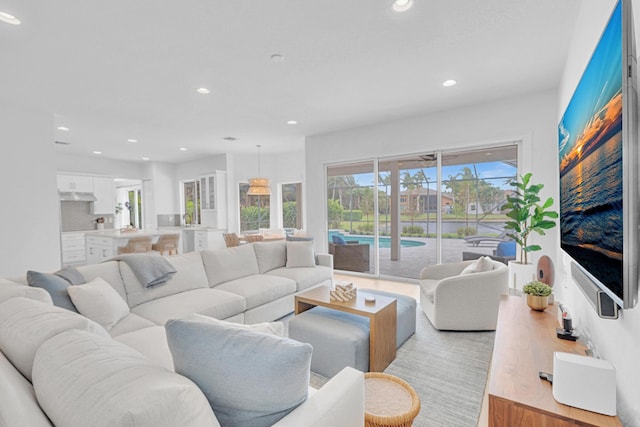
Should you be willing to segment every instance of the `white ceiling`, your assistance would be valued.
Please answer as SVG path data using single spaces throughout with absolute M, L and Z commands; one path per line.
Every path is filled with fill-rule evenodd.
M 401 14 L 390 11 L 391 0 L 108 0 L 0 0 L 0 10 L 13 14 L 23 22 L 19 27 L 0 23 L 0 100 L 53 112 L 56 126 L 68 126 L 69 132 L 55 130 L 55 140 L 72 143 L 67 146 L 57 146 L 60 151 L 89 155 L 97 149 L 107 158 L 138 161 L 145 155 L 153 161 L 181 162 L 220 152 L 254 152 L 260 143 L 264 154 L 303 149 L 305 136 L 461 106 L 557 87 L 581 0 L 416 0 L 413 9 Z M 445 79 L 456 79 L 459 84 L 448 89 L 441 85 Z M 200 86 L 212 90 L 208 96 L 194 92 Z M 272 53 L 285 55 L 282 62 L 270 61 Z M 239 139 L 231 143 L 222 139 L 230 135 Z M 287 120 L 298 120 L 298 125 L 288 125 Z

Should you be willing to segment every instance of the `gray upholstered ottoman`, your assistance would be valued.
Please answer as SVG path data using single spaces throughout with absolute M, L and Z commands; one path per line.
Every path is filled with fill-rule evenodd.
M 416 301 L 414 298 L 389 292 L 369 289 L 359 289 L 359 292 L 385 296 L 396 298 L 397 321 L 396 347 L 399 348 L 409 337 L 415 333 L 416 327 Z
M 289 337 L 302 342 L 310 343 L 313 347 L 311 370 L 326 377 L 332 377 L 347 365 L 367 373 L 369 369 L 369 320 L 365 317 L 323 307 L 316 307 L 291 318 L 289 322 Z M 361 289 L 360 292 L 386 296 L 396 298 L 397 322 L 396 347 L 399 348 L 416 330 L 416 300 L 410 297 L 389 292 L 365 289 Z
M 295 316 L 288 321 L 289 337 L 301 342 L 310 343 L 313 347 L 311 363 L 311 370 L 323 376 L 331 378 L 346 366 L 367 372 L 369 367 L 369 320 L 365 317 L 322 307 L 316 307 Z

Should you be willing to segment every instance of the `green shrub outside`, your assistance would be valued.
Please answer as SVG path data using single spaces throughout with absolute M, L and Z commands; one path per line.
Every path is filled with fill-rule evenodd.
M 353 210 L 349 211 L 345 209 L 342 213 L 342 220 L 345 221 L 361 221 L 362 219 L 362 215 L 363 215 L 361 210 Z

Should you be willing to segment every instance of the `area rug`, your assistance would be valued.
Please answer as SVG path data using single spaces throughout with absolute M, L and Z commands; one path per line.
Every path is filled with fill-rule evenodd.
M 385 371 L 403 379 L 413 386 L 421 400 L 421 410 L 414 422 L 413 427 L 454 426 L 458 427 L 476 426 L 479 418 L 494 340 L 495 332 L 449 332 L 435 330 L 418 306 L 416 333 L 398 350 L 396 358 Z M 312 372 L 311 385 L 317 388 L 321 387 L 328 379 Z

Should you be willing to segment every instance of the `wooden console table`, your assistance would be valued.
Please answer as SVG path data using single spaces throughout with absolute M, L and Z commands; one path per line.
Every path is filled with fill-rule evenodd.
M 552 385 L 538 376 L 539 371 L 553 373 L 553 351 L 559 351 L 584 355 L 585 347 L 581 343 L 558 339 L 555 330 L 559 326 L 557 320 L 557 305 L 553 305 L 543 312 L 532 311 L 527 307 L 525 298 L 517 296 L 503 296 L 501 301 L 492 359 L 488 390 L 489 400 L 489 426 L 503 427 L 524 426 L 536 427 L 541 426 L 556 427 L 585 426 L 622 426 L 620 420 L 616 417 L 607 416 L 560 404 L 552 397 Z

